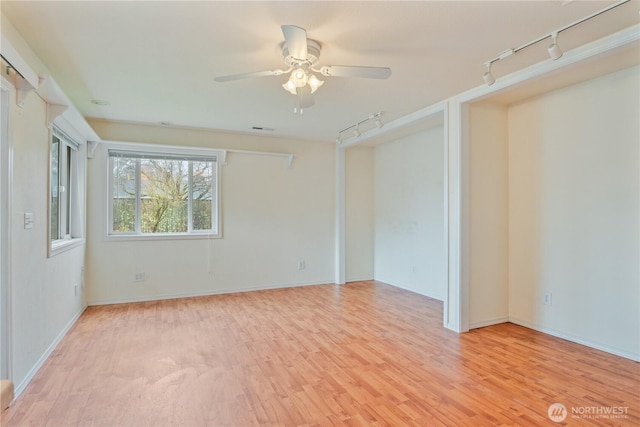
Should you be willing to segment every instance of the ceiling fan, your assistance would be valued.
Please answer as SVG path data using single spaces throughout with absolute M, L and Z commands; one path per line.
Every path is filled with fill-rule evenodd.
M 285 40 L 281 46 L 284 62 L 289 68 L 285 70 L 279 69 L 245 73 L 216 77 L 214 81 L 223 82 L 257 77 L 276 76 L 291 73 L 287 82 L 282 85 L 284 89 L 297 97 L 295 112 L 302 114 L 304 108 L 312 107 L 315 103 L 313 93 L 325 83 L 317 77 L 314 72 L 326 77 L 354 77 L 380 79 L 387 79 L 391 74 L 391 69 L 386 67 L 352 66 L 342 66 L 330 65 L 314 68 L 321 54 L 321 46 L 319 42 L 307 38 L 306 30 L 293 25 L 282 25 L 281 27 Z

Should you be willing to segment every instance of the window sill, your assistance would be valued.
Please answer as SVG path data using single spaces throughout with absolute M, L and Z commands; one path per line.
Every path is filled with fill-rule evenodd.
M 49 252 L 49 258 L 72 249 L 76 247 L 81 246 L 85 244 L 85 238 L 73 238 L 66 240 L 61 240 L 53 242 L 51 244 Z
M 221 234 L 205 233 L 169 233 L 167 234 L 155 234 L 151 235 L 129 234 L 117 234 L 107 235 L 105 241 L 151 241 L 174 240 L 192 240 L 215 239 L 223 238 Z

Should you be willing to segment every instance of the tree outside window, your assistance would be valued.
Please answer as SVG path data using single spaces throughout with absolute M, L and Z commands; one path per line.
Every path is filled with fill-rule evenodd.
M 217 228 L 214 205 L 216 166 L 215 158 L 201 158 L 139 153 L 130 153 L 110 151 L 112 177 L 112 234 L 140 234 L 149 235 L 174 233 L 215 232 Z

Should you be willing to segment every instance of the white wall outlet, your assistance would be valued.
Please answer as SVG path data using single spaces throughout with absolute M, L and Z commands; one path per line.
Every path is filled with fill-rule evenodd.
M 145 272 L 139 272 L 135 274 L 134 279 L 135 282 L 142 282 L 146 280 Z
M 298 263 L 298 270 L 304 270 L 306 268 L 306 264 L 305 260 L 299 260 Z
M 552 304 L 552 293 L 544 293 L 543 298 L 543 304 L 546 305 L 551 306 Z
M 78 291 L 79 285 L 76 283 L 74 286 L 74 296 L 77 296 L 78 295 Z

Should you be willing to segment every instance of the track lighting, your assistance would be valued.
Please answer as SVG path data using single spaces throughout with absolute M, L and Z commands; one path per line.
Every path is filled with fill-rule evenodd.
M 483 76 L 483 78 L 485 82 L 488 86 L 490 86 L 495 83 L 495 79 L 491 72 L 491 62 L 487 62 L 485 65 L 486 67 L 486 71 Z
M 552 33 L 551 38 L 552 36 L 552 44 L 549 45 L 547 49 L 550 57 L 552 58 L 550 59 L 556 60 L 563 56 L 563 52 L 557 43 L 557 39 L 558 35 L 557 33 Z
M 339 131 L 336 139 L 336 143 L 341 144 L 347 139 L 355 137 L 356 138 L 360 137 L 364 133 L 373 129 L 370 127 L 366 129 L 362 130 L 361 126 L 372 120 L 377 128 L 382 128 L 384 124 L 381 117 L 383 112 L 378 112 L 373 114 L 360 121 Z M 344 133 L 351 130 L 351 135 L 347 135 L 343 136 L 343 132 Z
M 548 38 L 552 38 L 552 43 L 546 48 L 551 59 L 556 60 L 563 56 L 563 52 L 557 43 L 557 39 L 560 32 L 564 31 L 604 13 L 609 11 L 630 1 L 631 0 L 621 0 L 604 8 L 581 19 L 556 30 L 549 34 L 546 34 L 517 48 L 505 50 L 496 57 L 485 63 L 486 71 L 483 76 L 485 83 L 490 86 L 495 83 L 495 79 L 491 72 L 491 65 L 495 62 L 502 60 L 524 49 Z

